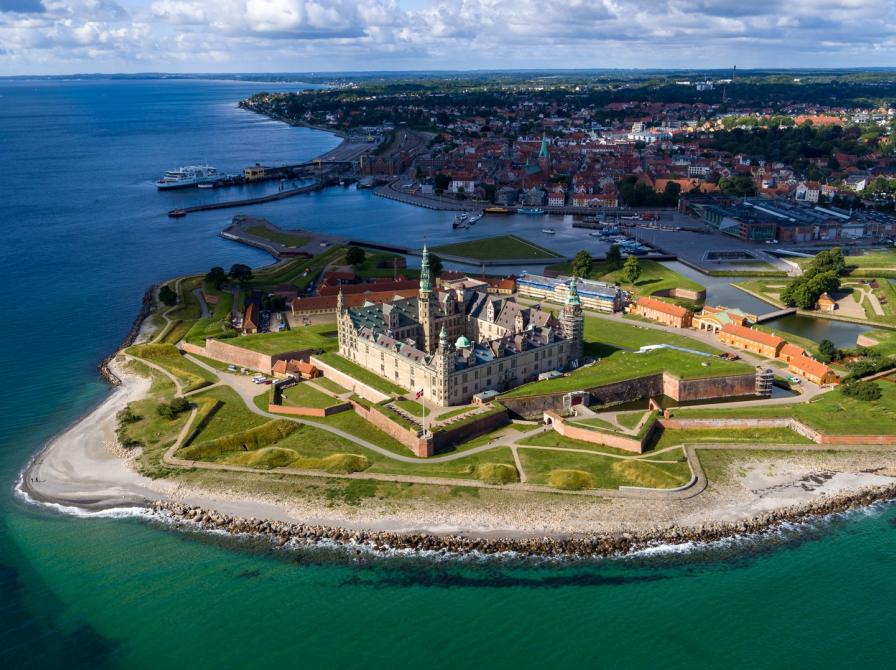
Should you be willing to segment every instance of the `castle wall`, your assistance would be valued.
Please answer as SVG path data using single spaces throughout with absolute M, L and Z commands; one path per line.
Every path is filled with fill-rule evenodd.
M 278 361 L 294 359 L 307 360 L 313 349 L 307 349 L 270 355 L 252 351 L 238 346 L 214 339 L 207 339 L 204 347 L 199 346 L 184 342 L 180 346 L 185 352 L 203 356 L 225 363 L 258 371 L 270 375 L 274 364 Z
M 655 422 L 642 438 L 613 433 L 591 430 L 577 426 L 562 417 L 554 411 L 546 411 L 544 415 L 545 419 L 549 419 L 554 430 L 560 435 L 574 439 L 639 453 L 643 453 L 644 449 L 655 429 Z

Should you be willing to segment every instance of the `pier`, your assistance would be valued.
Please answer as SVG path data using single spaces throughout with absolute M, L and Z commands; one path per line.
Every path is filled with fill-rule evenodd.
M 292 189 L 283 190 L 263 196 L 236 200 L 208 203 L 175 209 L 168 212 L 168 216 L 174 218 L 182 217 L 191 213 L 210 210 L 233 208 L 265 203 L 279 200 L 323 189 L 329 182 L 315 182 L 315 183 Z

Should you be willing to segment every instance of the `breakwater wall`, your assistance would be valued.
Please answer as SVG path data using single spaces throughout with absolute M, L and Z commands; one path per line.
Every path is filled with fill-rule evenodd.
M 896 484 L 835 496 L 827 496 L 811 502 L 770 511 L 742 521 L 705 523 L 697 526 L 668 526 L 617 534 L 595 534 L 553 537 L 548 536 L 491 538 L 452 534 L 404 533 L 384 531 L 358 530 L 309 524 L 243 518 L 178 502 L 162 501 L 153 504 L 153 508 L 180 526 L 210 531 L 222 531 L 234 535 L 253 535 L 266 537 L 277 546 L 299 545 L 310 546 L 335 543 L 356 551 L 362 550 L 383 554 L 397 550 L 461 555 L 466 554 L 496 555 L 510 553 L 530 557 L 561 557 L 584 558 L 613 557 L 656 546 L 715 542 L 733 537 L 773 532 L 782 525 L 859 509 L 881 501 L 892 501 L 896 496 Z
M 152 313 L 155 302 L 155 295 L 160 284 L 152 284 L 144 293 L 141 302 L 141 307 L 128 332 L 117 350 L 113 353 L 108 355 L 98 363 L 97 367 L 99 374 L 111 384 L 115 386 L 122 384 L 120 380 L 110 369 L 109 364 L 113 358 L 117 355 L 118 351 L 126 348 L 134 344 L 144 321 Z

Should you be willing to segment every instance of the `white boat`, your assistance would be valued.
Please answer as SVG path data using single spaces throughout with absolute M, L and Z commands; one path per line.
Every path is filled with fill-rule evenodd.
M 200 183 L 199 185 L 198 183 L 198 188 L 203 189 L 213 189 L 215 184 L 211 183 Z
M 552 228 L 543 228 L 541 232 L 547 234 L 554 234 L 557 232 Z
M 475 214 L 469 215 L 468 222 L 471 226 L 484 217 L 484 211 L 480 211 Z
M 220 176 L 216 168 L 206 165 L 202 166 L 186 166 L 167 171 L 164 176 L 156 182 L 158 190 L 167 190 L 197 186 L 201 184 L 211 184 L 220 178 Z

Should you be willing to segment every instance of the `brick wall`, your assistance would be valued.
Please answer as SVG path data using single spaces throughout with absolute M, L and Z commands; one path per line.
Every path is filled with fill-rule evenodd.
M 405 445 L 416 455 L 420 457 L 428 457 L 434 455 L 434 446 L 432 440 L 425 440 L 417 436 L 417 431 L 406 428 L 396 423 L 380 412 L 374 409 L 369 409 L 354 401 L 350 401 L 353 409 L 361 417 L 391 437 Z
M 300 407 L 269 404 L 268 411 L 272 413 L 278 414 L 298 416 L 323 417 L 352 409 L 352 405 L 348 402 L 324 408 Z
M 645 445 L 655 429 L 656 422 L 640 441 L 636 436 L 627 436 L 591 430 L 573 425 L 555 412 L 549 411 L 544 413 L 545 418 L 550 419 L 553 429 L 562 436 L 595 444 L 600 444 L 611 447 L 639 453 L 643 453 Z
M 682 380 L 667 373 L 663 373 L 663 394 L 679 402 L 720 398 L 755 395 L 756 380 L 755 373 L 751 373 L 714 378 Z
M 372 402 L 377 403 L 391 397 L 337 369 L 320 360 L 321 359 L 312 356 L 309 361 L 316 366 L 324 374 L 322 375 L 349 390 L 353 390 L 358 395 Z
M 287 352 L 271 355 L 254 352 L 226 342 L 213 339 L 208 339 L 204 348 L 185 342 L 179 346 L 186 352 L 207 357 L 224 363 L 254 370 L 270 375 L 272 371 L 273 364 L 280 360 L 298 359 L 307 360 L 312 351 L 309 349 Z
M 434 433 L 434 451 L 437 453 L 486 433 L 490 432 L 510 422 L 508 411 L 504 411 L 486 415 L 481 418 L 471 421 L 455 428 L 449 428 L 445 430 L 440 430 Z

